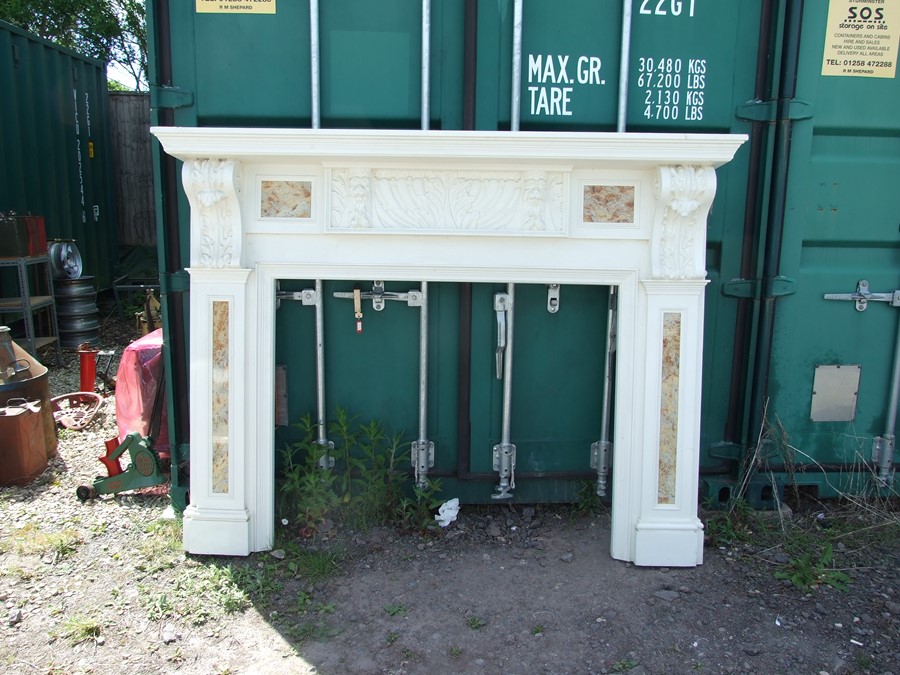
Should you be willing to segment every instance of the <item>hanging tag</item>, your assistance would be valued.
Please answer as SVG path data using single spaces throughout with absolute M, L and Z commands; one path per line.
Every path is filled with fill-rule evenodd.
M 362 320 L 361 291 L 360 289 L 353 289 L 354 314 L 356 319 L 356 331 L 358 335 L 363 332 L 362 325 Z

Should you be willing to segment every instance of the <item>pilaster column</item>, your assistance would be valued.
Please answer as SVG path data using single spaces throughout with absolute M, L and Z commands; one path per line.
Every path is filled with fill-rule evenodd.
M 646 298 L 646 324 L 647 344 L 645 380 L 644 421 L 639 514 L 635 530 L 634 562 L 639 565 L 662 566 L 693 566 L 703 562 L 703 528 L 697 514 L 704 302 L 705 275 L 706 219 L 717 186 L 714 169 L 702 166 L 662 166 L 657 169 L 655 196 L 657 200 L 651 245 L 651 278 L 641 281 Z
M 251 270 L 240 267 L 242 237 L 239 198 L 240 186 L 240 165 L 229 159 L 202 159 L 185 162 L 183 169 L 183 184 L 191 206 L 190 326 L 190 398 L 191 440 L 190 503 L 184 514 L 184 547 L 191 553 L 245 555 L 250 552 L 249 521 L 246 487 L 246 445 L 244 441 L 246 312 L 247 284 Z

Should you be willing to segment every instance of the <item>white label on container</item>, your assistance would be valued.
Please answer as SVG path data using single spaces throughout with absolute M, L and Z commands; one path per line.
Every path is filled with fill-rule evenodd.
M 828 76 L 894 78 L 896 74 L 896 66 L 900 36 L 900 0 L 830 0 L 821 75 Z
M 196 13 L 232 13 L 255 14 L 276 14 L 276 0 L 233 0 L 230 2 L 224 2 L 220 0 L 196 0 Z

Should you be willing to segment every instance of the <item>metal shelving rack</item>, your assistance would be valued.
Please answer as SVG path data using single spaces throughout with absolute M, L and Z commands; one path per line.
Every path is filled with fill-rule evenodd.
M 52 277 L 48 255 L 15 258 L 0 258 L 0 267 L 16 267 L 18 279 L 19 297 L 0 297 L 0 316 L 11 314 L 22 315 L 24 321 L 26 337 L 24 348 L 37 359 L 39 349 L 50 344 L 55 344 L 56 365 L 61 365 L 62 361 Z M 36 265 L 43 265 L 43 278 L 47 295 L 33 295 L 29 281 L 28 274 L 29 267 Z M 49 315 L 51 335 L 43 336 L 35 335 L 34 317 L 36 312 L 47 311 Z

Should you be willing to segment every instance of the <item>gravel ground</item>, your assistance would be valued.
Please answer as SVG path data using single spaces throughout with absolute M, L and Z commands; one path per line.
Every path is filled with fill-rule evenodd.
M 180 551 L 180 523 L 161 518 L 168 503 L 165 486 L 79 503 L 74 490 L 101 472 L 102 442 L 116 434 L 114 396 L 109 396 L 95 421 L 82 432 L 61 431 L 58 455 L 40 477 L 28 486 L 0 488 L 0 598 L 6 609 L 0 625 L 0 671 L 20 673 L 614 673 L 725 673 L 900 674 L 900 533 L 897 504 L 797 504 L 784 525 L 789 536 L 778 538 L 781 522 L 746 513 L 739 522 L 717 520 L 703 566 L 691 569 L 645 569 L 612 560 L 608 555 L 609 517 L 601 511 L 581 515 L 569 508 L 522 505 L 463 507 L 459 519 L 447 529 L 418 536 L 383 528 L 358 533 L 339 526 L 310 538 L 300 538 L 290 525 L 280 532 L 277 550 L 244 558 L 196 557 Z M 116 348 L 113 372 L 124 347 L 136 335 L 129 324 L 112 316 L 104 323 L 102 348 Z M 50 368 L 53 395 L 78 390 L 77 355 L 66 353 L 64 366 Z M 803 590 L 775 573 L 797 574 L 809 568 L 811 583 Z M 804 564 L 791 542 L 807 542 L 817 553 Z M 820 544 L 832 543 L 833 560 L 823 562 Z M 847 574 L 846 591 L 830 587 L 840 576 Z

